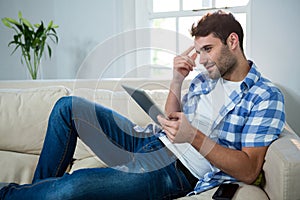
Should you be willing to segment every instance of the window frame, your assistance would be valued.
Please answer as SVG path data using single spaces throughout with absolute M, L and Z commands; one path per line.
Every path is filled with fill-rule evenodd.
M 136 16 L 135 14 L 136 22 L 136 28 L 145 27 L 151 27 L 151 21 L 155 19 L 168 18 L 175 18 L 176 34 L 176 54 L 180 54 L 179 41 L 179 35 L 181 34 L 179 28 L 179 22 L 181 17 L 189 17 L 202 16 L 210 12 L 214 12 L 219 10 L 223 10 L 226 12 L 230 12 L 234 14 L 246 13 L 246 28 L 244 29 L 244 33 L 246 36 L 244 42 L 244 49 L 246 57 L 249 57 L 251 47 L 250 46 L 250 25 L 251 27 L 250 18 L 251 4 L 251 0 L 247 4 L 243 6 L 225 7 L 221 7 L 215 8 L 215 1 L 217 0 L 212 0 L 212 8 L 207 8 L 192 10 L 183 10 L 183 0 L 179 0 L 180 2 L 180 6 L 178 11 L 157 12 L 153 12 L 153 0 L 136 0 Z M 162 67 L 153 63 L 152 62 L 152 58 L 149 54 L 150 66 L 149 70 L 153 70 L 154 67 L 156 71 L 160 67 L 164 70 L 166 70 L 166 67 Z M 139 63 L 139 59 L 137 56 L 137 63 Z M 148 15 L 144 15 L 147 11 Z M 150 78 L 155 78 L 150 75 Z M 146 72 L 148 74 L 152 74 L 150 73 Z
M 185 17 L 202 16 L 208 13 L 209 12 L 214 12 L 220 10 L 220 9 L 226 11 L 226 12 L 230 12 L 235 14 L 244 13 L 246 14 L 246 22 L 247 26 L 246 27 L 246 31 L 245 29 L 243 33 L 247 35 L 246 48 L 245 48 L 247 52 L 250 52 L 248 48 L 247 48 L 250 43 L 248 42 L 249 30 L 249 26 L 250 22 L 249 17 L 250 6 L 251 0 L 249 0 L 248 4 L 244 6 L 226 7 L 222 7 L 216 8 L 215 5 L 215 1 L 217 0 L 212 0 L 212 6 L 211 8 L 207 8 L 191 10 L 183 10 L 183 5 L 182 1 L 184 0 L 179 0 L 180 2 L 180 6 L 179 11 L 159 12 L 153 12 L 153 0 L 149 0 L 148 6 L 148 10 L 149 16 L 148 15 L 149 25 L 151 20 L 163 18 L 175 18 L 176 26 L 176 33 L 179 34 L 179 18 L 181 17 Z M 178 50 L 178 46 L 176 52 L 179 53 Z M 178 40 L 176 42 L 178 45 Z

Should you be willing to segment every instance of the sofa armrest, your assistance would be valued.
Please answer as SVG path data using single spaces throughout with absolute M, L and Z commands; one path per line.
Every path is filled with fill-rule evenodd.
M 266 183 L 264 190 L 268 194 L 269 198 L 273 200 L 278 199 L 282 200 L 293 199 L 299 199 L 300 195 L 300 184 L 299 180 L 300 174 L 300 138 L 291 130 L 285 128 L 280 137 L 280 138 L 271 144 L 267 152 L 263 169 L 265 173 Z

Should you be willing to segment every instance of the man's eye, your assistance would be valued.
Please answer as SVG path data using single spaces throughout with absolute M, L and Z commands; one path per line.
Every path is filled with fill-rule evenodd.
M 205 47 L 204 50 L 206 52 L 210 52 L 212 48 L 210 47 Z

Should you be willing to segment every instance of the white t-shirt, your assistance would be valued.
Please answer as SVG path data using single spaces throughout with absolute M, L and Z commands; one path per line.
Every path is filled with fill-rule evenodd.
M 191 123 L 192 125 L 215 141 L 217 140 L 218 135 L 212 135 L 217 133 L 211 131 L 212 125 L 217 117 L 222 106 L 230 102 L 229 95 L 235 90 L 240 90 L 240 86 L 241 82 L 235 82 L 227 81 L 221 78 L 220 78 L 217 83 L 215 88 L 210 93 L 206 95 L 202 95 L 200 100 L 197 105 L 195 112 L 194 118 Z M 206 173 L 212 171 L 212 166 L 191 144 L 187 143 L 176 144 L 172 144 L 164 134 L 160 139 L 166 146 L 169 149 L 174 153 L 177 157 L 194 176 L 199 179 L 203 177 Z

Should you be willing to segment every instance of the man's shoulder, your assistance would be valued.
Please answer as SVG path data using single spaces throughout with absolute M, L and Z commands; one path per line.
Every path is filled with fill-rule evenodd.
M 259 96 L 261 100 L 266 98 L 268 99 L 272 97 L 281 100 L 283 99 L 283 95 L 281 91 L 278 86 L 271 81 L 267 78 L 262 75 L 258 70 L 254 63 L 253 64 L 248 75 L 245 80 L 245 82 L 248 88 L 248 94 L 250 95 Z
M 259 80 L 250 88 L 249 92 L 261 96 L 261 98 L 265 97 L 266 98 L 274 97 L 283 98 L 283 95 L 281 91 L 277 85 L 272 82 L 268 79 L 262 76 L 261 76 Z

